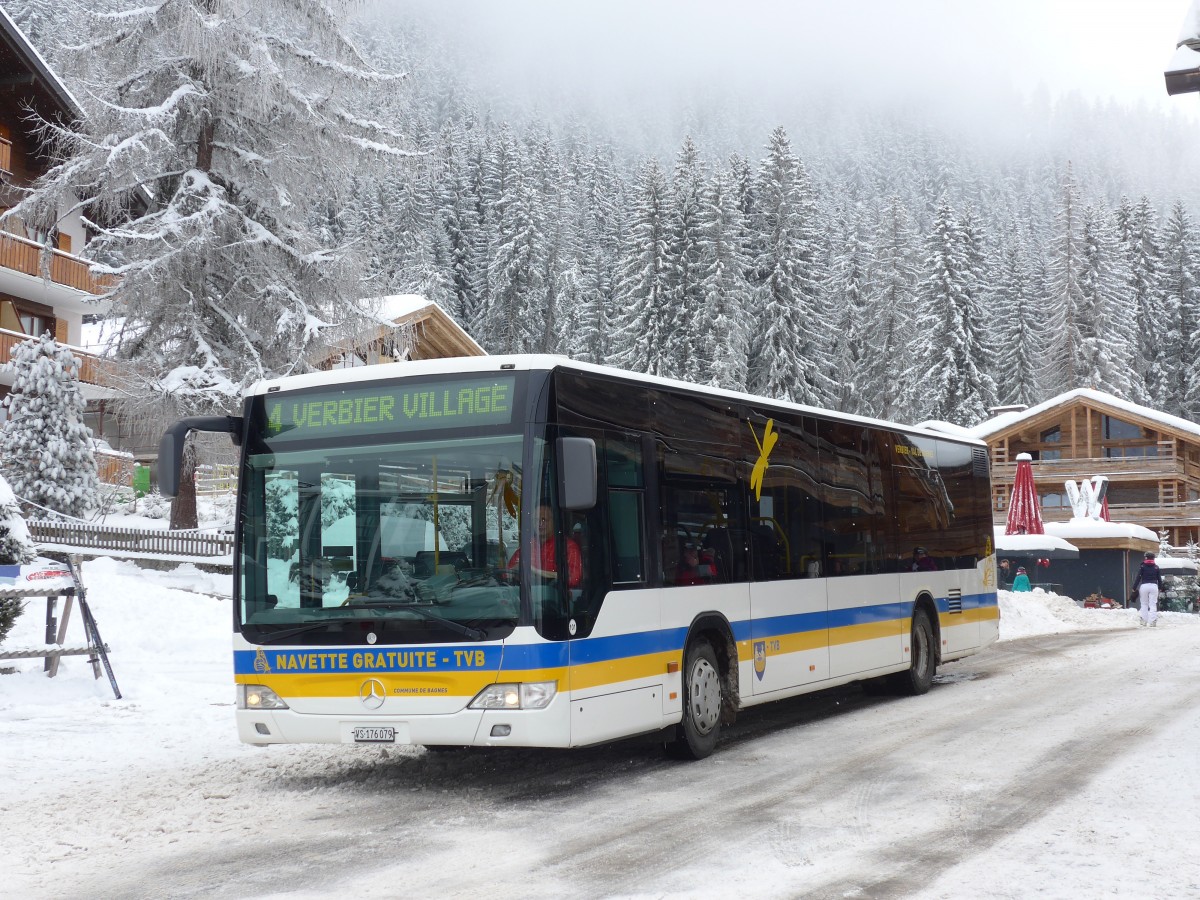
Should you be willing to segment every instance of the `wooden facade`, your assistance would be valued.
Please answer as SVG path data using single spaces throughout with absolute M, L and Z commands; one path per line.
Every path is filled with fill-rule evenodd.
M 393 326 L 381 325 L 369 332 L 323 350 L 317 367 L 326 370 L 345 366 L 381 364 L 407 360 L 411 361 L 487 355 L 486 353 L 455 320 L 435 303 L 414 298 L 413 307 L 393 316 Z
M 1144 407 L 1137 407 L 1103 392 L 1081 390 L 1069 392 L 1023 412 L 1004 414 L 972 430 L 988 443 L 992 457 L 994 522 L 1005 523 L 1019 453 L 1030 453 L 1044 521 L 1067 521 L 1073 516 L 1064 485 L 1069 479 L 1078 483 L 1099 475 L 1108 477 L 1108 503 L 1111 520 L 1141 525 L 1157 533 L 1165 531 L 1172 546 L 1200 540 L 1200 425 Z
M 104 311 L 94 298 L 108 290 L 112 280 L 94 276 L 87 261 L 71 253 L 84 245 L 83 218 L 77 213 L 65 217 L 53 234 L 36 233 L 17 217 L 7 217 L 0 225 L 0 363 L 8 363 L 12 348 L 23 340 L 49 332 L 61 343 L 79 345 L 84 313 Z M 70 93 L 11 20 L 0 15 L 0 214 L 16 204 L 30 185 L 48 170 L 52 162 L 46 140 L 30 114 L 66 125 L 79 121 L 82 111 Z M 76 350 L 82 362 L 81 381 L 100 385 L 108 367 L 95 356 Z M 6 392 L 13 379 L 0 377 L 0 396 Z

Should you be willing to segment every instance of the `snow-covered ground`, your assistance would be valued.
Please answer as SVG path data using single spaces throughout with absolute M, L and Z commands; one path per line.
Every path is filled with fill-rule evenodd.
M 112 648 L 112 666 L 123 696 L 116 700 L 105 677 L 95 680 L 84 657 L 64 658 L 57 678 L 45 678 L 40 660 L 15 662 L 16 673 L 0 675 L 0 826 L 5 830 L 2 895 L 20 897 L 69 897 L 82 874 L 93 874 L 111 851 L 130 852 L 130 845 L 150 834 L 198 851 L 254 839 L 254 821 L 284 819 L 319 783 L 323 766 L 354 753 L 364 767 L 380 759 L 378 748 L 247 747 L 237 742 L 232 715 L 229 578 L 184 566 L 166 572 L 142 569 L 129 562 L 102 558 L 84 563 L 84 577 L 101 635 Z M 1038 850 L 1042 863 L 1022 866 L 1016 857 L 1005 873 L 1004 892 L 959 890 L 945 881 L 932 884 L 922 896 L 1054 896 L 1055 867 L 1086 869 L 1095 880 L 1096 894 L 1119 867 L 1127 885 L 1145 876 L 1146 896 L 1200 896 L 1200 876 L 1190 861 L 1192 881 L 1162 894 L 1150 887 L 1163 875 L 1136 848 L 1143 841 L 1168 858 L 1188 860 L 1195 854 L 1194 814 L 1200 794 L 1200 714 L 1192 710 L 1165 736 L 1139 751 L 1144 767 L 1098 767 L 1086 790 L 1065 803 L 1099 808 L 1119 804 L 1128 827 L 1129 853 L 1106 860 L 1078 834 L 1065 832 L 1063 823 L 1088 819 L 1088 809 L 1055 807 L 1006 843 L 1008 856 Z M 1023 595 L 1001 592 L 1001 640 L 1088 630 L 1138 630 L 1134 610 L 1084 610 L 1069 599 L 1036 592 Z M 1156 638 L 1184 637 L 1193 659 L 1200 640 L 1200 615 L 1163 614 L 1156 630 L 1105 643 L 1113 668 L 1143 666 Z M 196 819 L 196 804 L 179 798 L 229 802 L 241 791 L 255 792 L 265 766 L 287 766 L 289 788 L 274 793 L 258 790 L 235 810 Z M 43 643 L 45 601 L 32 599 L 5 646 L 30 647 Z M 405 896 L 432 896 L 434 887 L 413 880 L 405 885 Z M 981 884 L 994 877 L 988 866 L 1004 865 L 1005 856 L 975 866 Z M 231 895 L 227 882 L 222 896 L 265 896 L 275 891 L 245 886 Z M 82 642 L 82 627 L 77 616 L 71 622 L 67 644 Z M 729 887 L 742 883 L 735 860 L 730 860 Z M 422 748 L 397 748 L 384 754 L 423 754 Z M 113 805 L 96 815 L 93 796 Z M 204 895 L 195 884 L 178 896 Z M 397 896 L 379 888 L 369 896 Z M 1019 732 L 1012 741 L 1034 740 Z

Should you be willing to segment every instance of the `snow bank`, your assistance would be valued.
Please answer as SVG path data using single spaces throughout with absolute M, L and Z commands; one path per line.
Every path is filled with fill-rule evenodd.
M 1109 609 L 1083 608 L 1071 598 L 1035 589 L 1030 592 L 999 591 L 1000 621 L 1000 641 L 1011 640 L 1039 634 L 1054 634 L 1074 631 L 1105 630 L 1137 627 L 1139 616 L 1137 609 Z M 1200 625 L 1200 616 L 1185 613 L 1159 612 L 1160 625 Z

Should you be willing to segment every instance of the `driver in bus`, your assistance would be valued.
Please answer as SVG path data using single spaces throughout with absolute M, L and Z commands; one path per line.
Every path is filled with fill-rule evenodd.
M 557 578 L 556 563 L 557 541 L 553 531 L 554 523 L 553 512 L 548 504 L 542 503 L 537 509 L 538 553 L 531 565 L 534 574 L 546 580 L 553 580 Z M 567 573 L 567 586 L 571 589 L 579 588 L 582 580 L 582 557 L 579 546 L 571 537 L 566 539 Z M 507 567 L 511 572 L 519 566 L 520 556 L 519 548 L 510 559 Z

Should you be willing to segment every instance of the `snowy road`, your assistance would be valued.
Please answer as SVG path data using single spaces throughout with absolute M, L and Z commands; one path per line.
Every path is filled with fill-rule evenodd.
M 573 752 L 447 752 L 329 747 L 227 748 L 182 767 L 160 759 L 46 788 L 73 796 L 75 811 L 63 816 L 63 800 L 45 792 L 6 803 L 1 812 L 14 861 L 4 893 L 22 897 L 576 897 L 930 897 L 1094 897 L 1101 887 L 1123 897 L 1184 898 L 1200 895 L 1200 866 L 1172 855 L 1154 835 L 1194 830 L 1195 777 L 1179 782 L 1168 773 L 1196 765 L 1200 740 L 1200 627 L 1168 627 L 1048 635 L 1001 643 L 979 656 L 946 666 L 930 694 L 917 698 L 874 698 L 850 687 L 745 712 L 711 759 L 692 764 L 670 763 L 644 742 Z M 1153 822 L 1129 810 L 1156 810 Z

